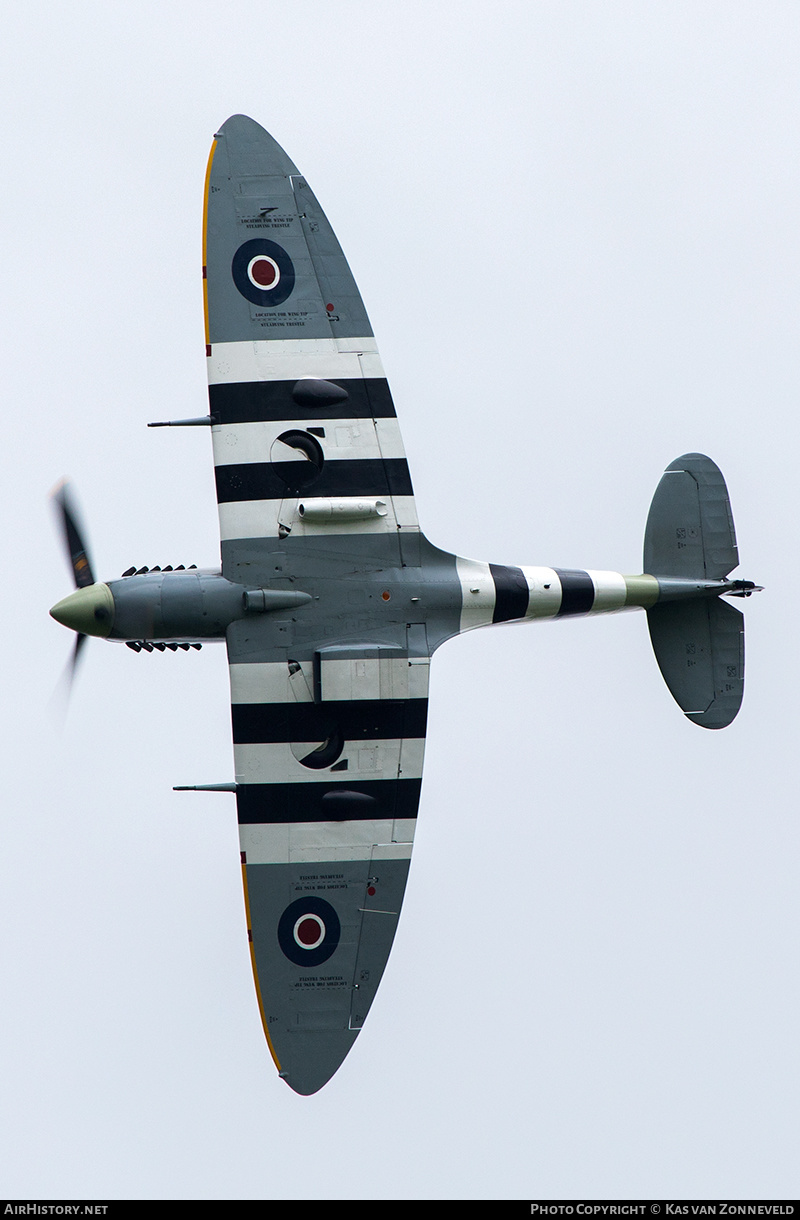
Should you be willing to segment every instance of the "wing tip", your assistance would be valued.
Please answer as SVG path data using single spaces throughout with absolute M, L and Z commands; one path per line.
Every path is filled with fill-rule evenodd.
M 251 175 L 255 163 L 252 158 L 257 158 L 260 174 L 298 174 L 299 171 L 283 148 L 271 134 L 260 124 L 245 114 L 233 114 L 216 131 L 214 135 L 215 140 L 224 140 L 232 161 L 237 162 L 248 161 L 248 165 L 240 164 L 239 170 Z

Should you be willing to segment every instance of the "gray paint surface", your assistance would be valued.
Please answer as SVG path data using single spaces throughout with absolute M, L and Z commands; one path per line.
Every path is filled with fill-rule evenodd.
M 240 114 L 225 121 L 217 137 L 209 184 L 208 225 L 209 338 L 211 343 L 259 339 L 328 338 L 337 335 L 368 335 L 372 333 L 361 299 L 338 243 L 314 196 L 283 149 L 254 121 Z M 292 258 L 298 278 L 298 287 L 289 300 L 272 309 L 248 302 L 236 290 L 230 272 L 232 255 L 243 239 L 263 238 L 279 243 Z M 338 320 L 332 322 L 324 305 L 334 303 Z

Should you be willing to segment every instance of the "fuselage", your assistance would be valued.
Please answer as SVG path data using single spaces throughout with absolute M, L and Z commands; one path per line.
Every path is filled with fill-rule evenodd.
M 153 571 L 98 583 L 79 590 L 53 607 L 52 616 L 75 631 L 116 641 L 165 642 L 224 640 L 233 625 L 240 638 L 252 637 L 259 646 L 290 646 L 300 657 L 324 638 L 339 644 L 371 638 L 402 646 L 410 625 L 424 626 L 428 656 L 447 639 L 467 629 L 495 623 L 602 613 L 652 605 L 670 595 L 653 576 L 625 576 L 614 572 L 533 567 L 516 568 L 463 559 L 441 551 L 420 535 L 420 565 L 398 566 L 389 562 L 377 537 L 365 551 L 362 539 L 356 555 L 324 546 L 325 539 L 283 539 L 250 556 L 237 573 L 253 579 L 232 580 L 213 570 Z

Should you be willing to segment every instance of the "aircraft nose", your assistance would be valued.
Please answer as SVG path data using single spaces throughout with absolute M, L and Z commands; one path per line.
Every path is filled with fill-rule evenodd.
M 109 586 L 104 583 L 96 583 L 84 588 L 80 588 L 59 602 L 50 610 L 50 614 L 56 621 L 78 633 L 105 638 L 110 634 L 114 619 L 114 600 Z

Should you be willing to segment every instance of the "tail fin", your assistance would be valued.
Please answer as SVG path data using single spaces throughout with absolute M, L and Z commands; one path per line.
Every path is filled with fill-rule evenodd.
M 667 603 L 652 607 L 647 613 L 651 640 L 658 664 L 668 688 L 687 717 L 695 723 L 710 729 L 725 728 L 736 717 L 742 702 L 744 687 L 744 617 L 740 611 L 716 597 L 693 601 Z
M 662 592 L 658 603 L 647 611 L 651 640 L 661 673 L 673 696 L 690 721 L 712 730 L 725 727 L 736 717 L 742 702 L 744 683 L 744 615 L 698 582 L 723 580 L 739 562 L 733 519 L 725 481 L 716 464 L 702 454 L 687 454 L 672 462 L 662 477 L 652 503 L 645 532 L 644 572 L 657 577 Z M 668 600 L 670 582 L 682 590 L 681 600 Z M 696 596 L 686 593 L 686 582 L 698 581 Z M 725 592 L 735 586 L 726 581 Z
M 673 461 L 664 472 L 653 499 L 646 527 L 644 546 L 644 572 L 661 577 L 697 579 L 719 579 L 725 577 L 739 562 L 734 526 L 726 484 L 720 470 L 712 460 L 702 454 L 687 454 Z

